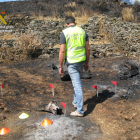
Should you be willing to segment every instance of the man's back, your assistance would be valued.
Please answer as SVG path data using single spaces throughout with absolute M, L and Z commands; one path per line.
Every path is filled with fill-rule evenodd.
M 66 56 L 68 63 L 75 63 L 83 61 L 87 60 L 86 59 L 85 49 L 86 35 L 85 31 L 81 28 L 76 26 L 71 26 L 66 29 L 64 30 L 63 31 L 65 37 L 66 43 Z

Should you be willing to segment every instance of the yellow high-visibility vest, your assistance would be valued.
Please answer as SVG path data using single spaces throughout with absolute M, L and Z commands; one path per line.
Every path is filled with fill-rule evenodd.
M 86 35 L 85 31 L 81 28 L 76 26 L 72 27 L 69 27 L 64 30 L 63 31 L 66 41 L 66 56 L 68 63 L 75 63 L 83 61 L 87 60 L 86 59 L 85 45 L 86 41 Z

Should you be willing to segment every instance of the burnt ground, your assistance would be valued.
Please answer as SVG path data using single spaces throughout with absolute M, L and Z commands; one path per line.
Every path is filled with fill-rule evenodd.
M 98 59 L 91 58 L 90 63 L 90 71 L 92 75 L 92 79 L 82 79 L 84 94 L 84 104 L 85 116 L 81 118 L 77 117 L 73 117 L 69 115 L 74 109 L 71 103 L 73 98 L 73 89 L 71 81 L 61 81 L 58 73 L 58 69 L 52 70 L 52 64 L 57 67 L 58 63 L 58 58 L 49 60 L 41 59 L 32 60 L 24 62 L 8 64 L 2 64 L 0 68 L 0 84 L 4 85 L 3 92 L 3 97 L 0 95 L 0 128 L 5 127 L 12 129 L 10 133 L 0 137 L 1 140 L 49 140 L 53 139 L 66 140 L 80 140 L 78 139 L 89 140 L 136 140 L 140 139 L 140 92 L 140 84 L 139 75 L 131 77 L 126 80 L 120 80 L 118 74 L 120 71 L 120 65 L 127 61 L 140 66 L 139 62 L 133 59 L 113 55 L 112 57 L 96 58 Z M 51 100 L 56 100 L 58 106 L 62 108 L 63 113 L 56 116 L 51 113 L 37 110 L 39 108 L 48 104 Z M 43 127 L 39 124 L 46 118 L 50 119 L 54 122 L 51 126 Z M 25 112 L 29 114 L 29 118 L 22 120 L 18 118 L 21 113 Z M 98 85 L 99 97 L 96 96 L 96 92 L 91 85 Z M 66 116 L 63 114 L 65 112 L 60 102 L 63 102 L 67 104 Z M 53 84 L 55 95 L 52 97 L 52 91 L 48 84 Z M 115 88 L 111 81 L 117 81 L 117 89 L 115 92 Z M 133 88 L 128 91 L 129 87 L 133 87 Z

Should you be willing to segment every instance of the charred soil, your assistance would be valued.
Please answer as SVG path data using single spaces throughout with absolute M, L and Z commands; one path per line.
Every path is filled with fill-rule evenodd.
M 139 67 L 139 62 L 136 60 L 119 56 L 112 57 L 107 57 L 95 59 L 91 57 L 90 64 L 90 72 L 92 75 L 92 79 L 82 79 L 83 88 L 84 92 L 84 107 L 85 113 L 84 117 L 80 118 L 76 118 L 69 115 L 71 111 L 75 111 L 71 103 L 73 98 L 73 89 L 71 81 L 61 81 L 60 77 L 58 73 L 57 64 L 58 66 L 58 59 L 53 59 L 49 60 L 45 59 L 40 59 L 32 60 L 24 62 L 9 64 L 5 64 L 1 65 L 0 69 L 0 73 L 1 85 L 4 85 L 3 90 L 3 96 L 4 97 L 0 96 L 0 127 L 6 127 L 12 130 L 9 134 L 0 137 L 1 140 L 5 140 L 40 139 L 48 140 L 49 139 L 77 139 L 86 139 L 91 140 L 95 139 L 104 140 L 129 140 L 127 139 L 136 140 L 140 140 L 140 103 L 139 105 L 140 97 L 139 87 L 140 85 L 139 80 L 139 75 L 131 77 L 126 80 L 121 80 L 118 76 L 120 70 L 120 66 L 127 61 L 131 62 Z M 61 109 L 63 113 L 55 116 L 51 113 L 43 111 L 38 111 L 38 108 L 44 105 L 46 105 L 53 100 L 57 101 L 57 105 L 63 108 L 61 102 L 66 103 L 67 107 L 66 116 L 63 114 L 65 109 Z M 48 118 L 54 121 L 51 127 L 43 128 L 40 125 L 42 121 L 47 118 Z M 17 117 L 24 112 L 28 113 L 30 115 L 29 119 L 21 120 Z M 99 94 L 99 97 L 97 97 L 95 89 L 93 89 L 91 85 L 97 85 Z M 52 96 L 52 91 L 48 84 L 53 84 L 54 88 L 54 96 Z M 115 91 L 115 87 L 110 81 L 117 81 L 117 88 Z M 135 85 L 135 87 L 128 92 L 129 87 Z M 55 65 L 57 67 L 54 69 L 53 69 Z

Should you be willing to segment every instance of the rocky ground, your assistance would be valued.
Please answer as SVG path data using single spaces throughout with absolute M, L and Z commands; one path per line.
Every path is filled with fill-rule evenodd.
M 113 55 L 109 57 L 95 58 L 91 57 L 90 62 L 90 72 L 92 75 L 92 79 L 82 79 L 84 94 L 84 104 L 85 116 L 81 118 L 73 117 L 69 115 L 74 109 L 71 103 L 73 98 L 73 88 L 70 81 L 61 81 L 57 68 L 58 64 L 58 59 L 37 59 L 18 63 L 2 64 L 0 68 L 0 79 L 1 85 L 4 85 L 3 90 L 3 97 L 0 95 L 0 128 L 5 127 L 12 129 L 10 133 L 0 137 L 1 140 L 30 140 L 34 139 L 39 140 L 44 139 L 42 140 L 50 139 L 69 140 L 73 139 L 77 140 L 81 139 L 86 140 L 92 140 L 96 139 L 101 140 L 140 140 L 140 106 L 139 102 L 140 98 L 139 85 L 140 87 L 139 79 L 139 75 L 133 76 L 126 80 L 120 80 L 118 74 L 120 71 L 120 66 L 127 61 L 132 62 L 139 67 L 140 65 L 138 61 L 131 58 L 126 58 L 119 55 Z M 51 100 L 56 100 L 58 106 L 62 108 L 62 113 L 56 116 L 51 113 L 37 110 L 39 108 L 48 104 Z M 40 124 L 45 118 L 52 119 L 53 124 L 44 128 Z M 21 120 L 17 117 L 24 112 L 28 113 L 30 117 L 24 120 Z M 65 102 L 67 106 L 66 115 L 62 114 L 65 112 L 60 102 Z M 99 97 L 97 97 L 95 89 L 93 89 L 91 85 L 98 85 Z M 52 96 L 52 91 L 48 84 L 54 84 L 54 96 Z M 111 81 L 117 81 L 117 89 L 115 92 L 115 88 Z M 128 88 L 133 85 L 136 85 L 132 90 L 128 92 Z

